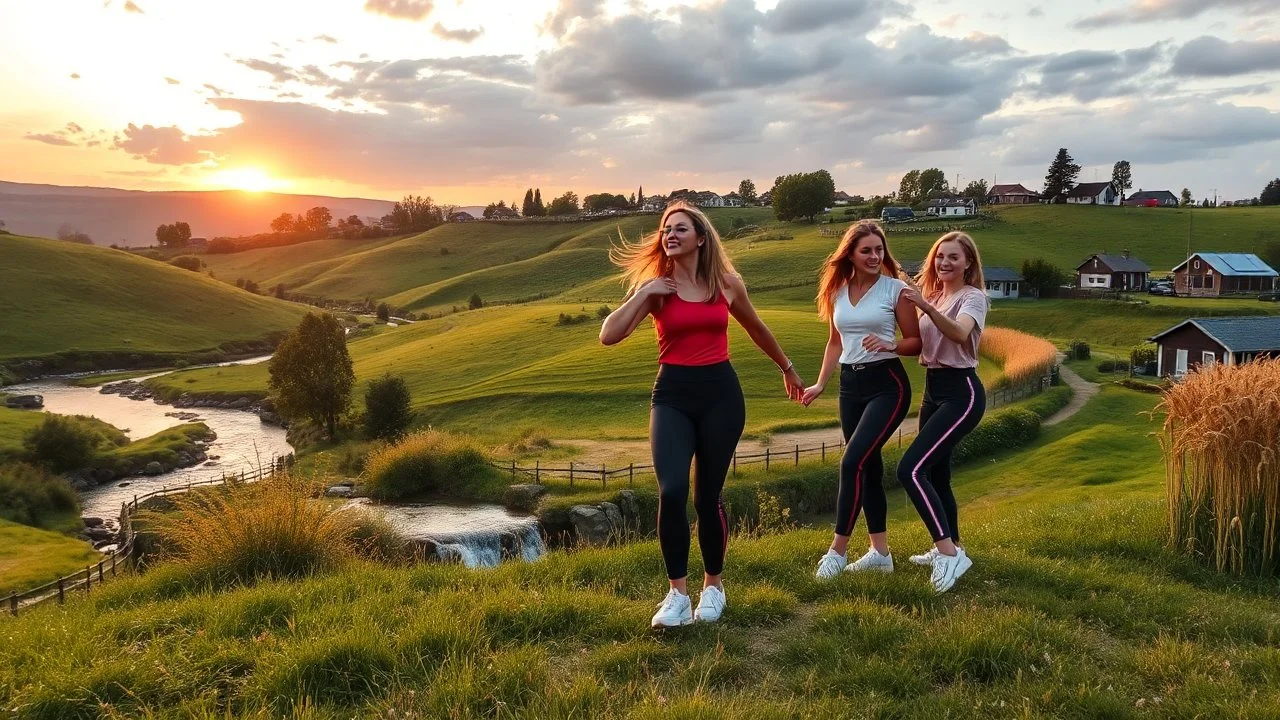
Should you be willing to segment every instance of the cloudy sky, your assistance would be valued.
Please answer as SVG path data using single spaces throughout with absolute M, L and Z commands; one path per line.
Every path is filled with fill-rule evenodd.
M 547 194 L 694 188 L 729 192 L 744 177 L 765 190 L 777 175 L 826 167 L 849 193 L 888 192 L 909 168 L 940 167 L 951 181 L 1019 182 L 1036 191 L 1057 148 L 1066 146 L 1084 168 L 1080 181 L 1108 180 L 1115 160 L 1131 161 L 1135 186 L 1231 199 L 1255 196 L 1280 170 L 1280 5 L 1274 0 L 1091 0 L 1015 3 L 980 0 L 332 0 L 317 3 L 274 0 L 11 0 L 0 3 L 4 71 L 0 79 L 0 180 L 151 189 L 249 188 L 395 199 L 409 192 L 463 205 L 517 199 L 532 185 Z

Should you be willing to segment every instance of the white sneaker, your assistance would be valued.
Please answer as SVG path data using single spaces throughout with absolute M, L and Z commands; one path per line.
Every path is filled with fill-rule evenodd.
M 847 560 L 845 555 L 838 554 L 834 551 L 829 549 L 825 555 L 820 559 L 815 575 L 819 579 L 830 579 L 838 576 L 841 571 L 846 568 Z
M 924 566 L 932 566 L 934 561 L 938 557 L 939 553 L 936 546 L 923 553 L 909 556 L 909 561 L 914 564 Z
M 727 604 L 727 597 L 721 588 L 714 586 L 708 586 L 702 591 L 698 605 L 694 613 L 694 620 L 701 622 L 716 622 L 721 616 Z
M 872 546 L 862 557 L 845 567 L 845 572 L 877 571 L 885 573 L 893 573 L 894 566 L 891 553 L 882 555 Z
M 671 588 L 651 620 L 651 627 L 676 627 L 693 623 L 693 617 L 691 609 L 691 601 L 688 595 L 680 593 L 676 588 Z
M 933 564 L 933 570 L 931 576 L 931 582 L 937 593 L 943 593 L 950 589 L 955 583 L 973 564 L 963 548 L 957 548 L 957 555 L 951 556 L 939 553 Z

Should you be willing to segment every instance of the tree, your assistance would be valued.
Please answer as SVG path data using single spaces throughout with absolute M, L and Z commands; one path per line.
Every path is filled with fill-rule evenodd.
M 89 235 L 80 231 L 74 226 L 68 223 L 64 223 L 58 227 L 57 236 L 58 240 L 83 244 L 92 244 L 92 240 Z
M 489 203 L 485 208 L 482 214 L 483 218 L 487 219 L 491 219 L 496 211 L 497 205 L 493 203 Z
M 330 210 L 326 207 L 314 207 L 307 211 L 305 218 L 306 225 L 309 230 L 318 232 L 328 230 L 332 217 Z
M 411 395 L 403 378 L 387 374 L 382 378 L 373 380 L 366 389 L 365 400 L 365 433 L 368 438 L 393 441 L 404 435 L 413 419 L 411 408 Z
M 1035 259 L 1022 262 L 1021 275 L 1025 280 L 1028 287 L 1035 290 L 1038 296 L 1044 296 L 1046 292 L 1070 282 L 1070 276 L 1060 268 L 1042 259 Z
M 1189 189 L 1184 187 L 1180 194 L 1180 206 L 1187 206 L 1192 204 L 1193 200 L 1192 195 Z
M 180 268 L 195 272 L 199 272 L 204 264 L 199 258 L 193 255 L 181 255 L 170 260 L 170 264 Z
M 280 233 L 284 233 L 293 231 L 295 224 L 295 219 L 291 213 L 283 213 L 271 221 L 270 226 L 273 232 Z
M 542 216 L 546 215 L 546 208 L 540 194 L 540 188 L 535 188 L 534 203 L 534 215 L 538 216 Z
M 521 214 L 526 217 L 533 216 L 535 213 L 536 207 L 534 201 L 533 189 L 529 188 L 526 192 L 521 208 Z
M 637 208 L 636 197 L 635 193 L 632 193 L 629 199 L 628 203 L 628 207 L 632 209 Z
M 156 234 L 157 243 L 163 247 L 185 247 L 191 237 L 191 230 L 188 223 L 179 221 L 168 225 L 163 224 L 157 227 Z
M 583 209 L 589 212 L 597 212 L 611 209 L 624 210 L 629 207 L 628 201 L 624 196 L 607 193 L 600 193 L 585 197 L 582 202 Z M 555 208 L 555 201 L 551 207 Z M 558 214 L 553 211 L 549 214 Z
M 40 424 L 24 436 L 23 443 L 28 458 L 31 462 L 45 467 L 56 474 L 82 468 L 90 464 L 95 456 L 99 438 L 92 430 L 72 417 L 48 413 Z
M 1276 240 L 1271 240 L 1265 244 L 1260 254 L 1261 258 L 1272 268 L 1280 268 L 1280 241 Z
M 406 195 L 401 201 L 394 204 L 391 212 L 382 218 L 381 223 L 384 229 L 395 232 L 420 232 L 428 230 L 443 223 L 445 215 L 443 208 L 435 205 L 430 197 L 425 198 L 418 196 Z
M 920 185 L 920 176 L 921 174 L 919 170 L 911 170 L 904 175 L 901 180 L 898 192 L 899 199 L 904 203 L 910 205 L 915 204 L 921 198 Z
M 277 408 L 287 416 L 302 417 L 325 426 L 331 439 L 335 436 L 337 419 L 345 412 L 349 404 L 355 378 L 343 328 L 331 314 L 308 313 L 279 346 L 269 362 L 269 383 Z
M 641 209 L 645 202 L 645 198 L 642 185 L 639 185 L 637 193 L 637 209 Z
M 481 308 L 483 305 L 483 301 L 478 293 L 474 293 L 469 299 L 469 308 L 473 310 Z
M 571 191 L 566 191 L 565 193 L 554 199 L 547 210 L 547 214 L 554 216 L 572 215 L 580 213 L 579 200 L 577 195 Z
M 779 178 L 772 190 L 772 201 L 776 218 L 785 221 L 806 217 L 812 222 L 817 214 L 830 207 L 835 190 L 833 178 L 826 169 L 813 172 L 789 175 Z
M 206 254 L 227 254 L 236 252 L 235 242 L 230 238 L 221 237 L 210 240 L 205 250 Z
M 980 179 L 971 181 L 964 189 L 961 193 L 963 197 L 974 199 L 979 205 L 985 202 L 989 189 L 985 180 Z
M 384 302 L 378 305 L 376 309 L 376 316 L 379 321 L 385 323 L 390 322 L 390 310 L 388 305 Z
M 1120 192 L 1120 198 L 1122 203 L 1126 196 L 1126 191 L 1133 186 L 1130 161 L 1123 160 L 1115 163 L 1113 169 L 1112 182 Z
M 1268 182 L 1258 199 L 1258 204 L 1265 205 L 1280 205 L 1280 178 Z
M 743 204 L 752 204 L 756 202 L 758 198 L 756 187 L 750 179 L 745 179 L 740 182 L 738 189 L 738 193 L 741 197 Z
M 930 168 L 919 173 L 919 192 L 918 201 L 939 197 L 949 192 L 949 184 L 943 171 L 938 168 Z
M 1081 168 L 1076 164 L 1066 148 L 1060 148 L 1048 169 L 1045 179 L 1043 195 L 1052 201 L 1058 197 L 1066 194 L 1074 187 Z

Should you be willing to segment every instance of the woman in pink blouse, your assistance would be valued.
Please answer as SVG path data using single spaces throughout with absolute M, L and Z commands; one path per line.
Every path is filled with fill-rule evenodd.
M 921 363 L 926 369 L 924 398 L 919 414 L 919 432 L 901 459 L 897 471 L 898 480 L 908 494 L 932 536 L 935 546 L 925 553 L 910 557 L 913 563 L 932 566 L 931 582 L 937 592 L 947 591 L 973 564 L 960 543 L 955 499 L 951 486 L 951 455 L 958 442 L 978 424 L 985 410 L 985 390 L 976 372 L 979 344 L 989 304 L 978 249 L 972 238 L 963 232 L 950 232 L 935 242 L 917 277 L 918 286 L 908 286 L 902 294 L 920 310 Z

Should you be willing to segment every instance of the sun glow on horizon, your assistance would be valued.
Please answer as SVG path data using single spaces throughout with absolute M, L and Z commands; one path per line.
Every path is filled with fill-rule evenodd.
M 289 186 L 289 182 L 272 177 L 259 167 L 241 167 L 219 170 L 213 173 L 206 179 L 206 184 L 223 189 L 235 189 L 250 192 L 263 192 L 283 189 Z

